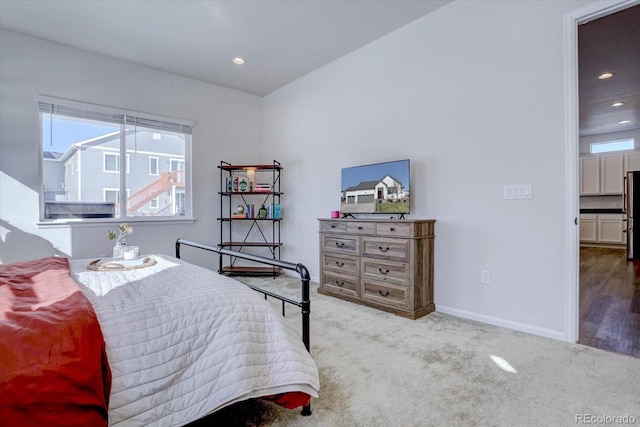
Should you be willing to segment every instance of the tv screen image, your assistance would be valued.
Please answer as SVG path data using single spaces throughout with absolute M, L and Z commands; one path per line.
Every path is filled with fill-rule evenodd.
M 409 185 L 410 175 L 410 164 L 409 159 L 343 168 L 341 172 L 341 206 L 340 211 L 343 215 L 350 214 L 406 214 L 410 212 L 410 189 Z

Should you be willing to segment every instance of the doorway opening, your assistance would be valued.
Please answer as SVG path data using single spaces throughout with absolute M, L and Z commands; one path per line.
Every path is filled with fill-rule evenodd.
M 569 272 L 570 283 L 567 296 L 568 306 L 567 314 L 568 340 L 614 352 L 640 357 L 640 281 L 638 277 L 640 265 L 627 260 L 626 238 L 627 234 L 625 185 L 623 177 L 628 170 L 636 170 L 631 155 L 640 158 L 640 150 L 634 149 L 612 154 L 593 154 L 590 150 L 591 144 L 610 140 L 634 138 L 640 141 L 640 127 L 638 122 L 640 103 L 640 42 L 640 3 L 635 1 L 612 2 L 605 6 L 599 3 L 580 10 L 568 17 L 567 33 L 568 77 L 568 141 L 569 175 L 567 181 L 576 202 L 569 202 L 567 212 L 575 216 L 576 232 L 569 232 L 568 267 L 576 266 L 575 272 Z M 612 72 L 609 78 L 597 78 L 606 71 Z M 608 40 L 613 40 L 615 44 L 610 46 Z

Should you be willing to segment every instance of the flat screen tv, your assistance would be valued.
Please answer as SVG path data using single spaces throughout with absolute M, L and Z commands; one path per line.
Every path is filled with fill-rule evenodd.
M 401 160 L 343 168 L 341 172 L 341 204 L 340 211 L 343 216 L 351 214 L 408 214 L 410 210 L 410 160 Z

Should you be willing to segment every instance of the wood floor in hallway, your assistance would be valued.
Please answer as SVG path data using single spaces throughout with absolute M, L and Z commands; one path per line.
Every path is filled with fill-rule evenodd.
M 624 354 L 640 357 L 640 276 L 640 263 L 636 266 L 626 259 L 626 251 L 622 249 L 580 247 L 580 294 L 579 343 L 593 347 Z

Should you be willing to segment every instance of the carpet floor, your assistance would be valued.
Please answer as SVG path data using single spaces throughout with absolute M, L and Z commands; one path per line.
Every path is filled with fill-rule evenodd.
M 640 425 L 640 358 L 612 353 L 578 344 L 572 344 L 528 334 L 435 312 L 416 320 L 410 320 L 377 310 L 318 294 L 317 284 L 311 283 L 311 353 L 318 366 L 321 384 L 320 397 L 312 400 L 312 416 L 302 417 L 299 410 L 288 410 L 258 399 L 233 405 L 190 425 L 190 427 L 221 426 L 537 426 L 571 426 L 583 424 L 619 425 L 628 424 Z M 240 277 L 239 280 L 298 298 L 299 280 L 283 275 L 275 279 Z M 300 315 L 296 306 L 287 309 L 288 320 L 299 324 Z

